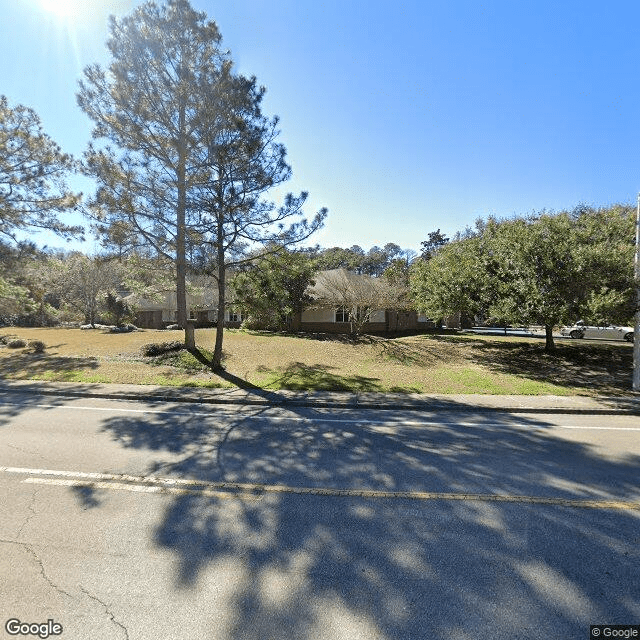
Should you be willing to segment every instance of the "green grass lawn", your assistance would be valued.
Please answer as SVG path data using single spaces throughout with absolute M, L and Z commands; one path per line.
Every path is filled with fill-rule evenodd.
M 559 341 L 555 355 L 545 354 L 543 340 L 500 336 L 454 335 L 426 335 L 398 338 L 366 337 L 356 345 L 343 337 L 311 336 L 307 337 L 229 330 L 225 332 L 224 353 L 225 372 L 218 376 L 208 367 L 215 340 L 215 329 L 196 330 L 197 355 L 182 350 L 150 358 L 141 355 L 142 345 L 182 339 L 182 333 L 149 330 L 126 334 L 108 334 L 98 330 L 9 328 L 0 331 L 0 335 L 13 335 L 28 340 L 42 340 L 47 346 L 45 354 L 36 354 L 27 349 L 0 348 L 0 376 L 4 378 L 216 387 L 244 386 L 271 389 L 445 393 L 590 395 L 599 393 L 622 394 L 631 391 L 632 345 Z

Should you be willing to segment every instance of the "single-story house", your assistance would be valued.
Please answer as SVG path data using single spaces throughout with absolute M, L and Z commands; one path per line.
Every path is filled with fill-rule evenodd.
M 364 333 L 389 333 L 420 330 L 435 326 L 433 322 L 425 316 L 414 310 L 395 308 L 393 291 L 385 281 L 366 275 L 353 273 L 344 269 L 320 271 L 315 278 L 315 284 L 309 288 L 308 294 L 317 301 L 292 320 L 292 329 L 307 332 L 332 333 L 347 333 L 351 331 L 351 319 L 366 314 L 367 319 L 363 326 Z
M 315 278 L 315 284 L 307 291 L 316 302 L 291 318 L 290 329 L 294 331 L 317 333 L 349 333 L 351 329 L 351 317 L 365 312 L 369 318 L 362 328 L 365 333 L 390 333 L 418 331 L 436 327 L 434 321 L 412 309 L 397 309 L 393 303 L 393 296 L 382 280 L 340 269 L 320 271 Z M 214 278 L 207 276 L 191 276 L 189 280 L 187 303 L 190 318 L 196 321 L 197 325 L 203 327 L 216 325 L 217 317 L 217 285 Z M 127 297 L 136 307 L 136 325 L 140 327 L 161 329 L 177 321 L 176 293 L 174 289 L 162 292 L 155 300 L 132 296 Z M 241 310 L 230 305 L 225 311 L 225 326 L 238 329 L 245 318 Z M 449 327 L 456 326 L 456 318 L 449 318 L 444 321 Z
M 175 288 L 160 292 L 154 299 L 141 297 L 134 294 L 127 296 L 124 300 L 131 303 L 136 310 L 135 325 L 142 328 L 161 329 L 177 322 L 177 306 L 176 293 Z M 187 295 L 187 305 L 189 318 L 196 321 L 197 326 L 213 326 L 217 321 L 217 282 L 211 276 L 192 276 L 188 278 Z M 225 325 L 232 328 L 239 328 L 244 318 L 242 312 L 230 306 L 225 312 Z

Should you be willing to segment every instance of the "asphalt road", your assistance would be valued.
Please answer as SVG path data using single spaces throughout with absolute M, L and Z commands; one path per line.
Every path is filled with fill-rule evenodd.
M 640 418 L 631 416 L 525 415 L 475 411 L 434 413 L 196 405 L 108 401 L 6 393 L 0 399 L 0 623 L 10 619 L 61 624 L 63 640 L 174 639 L 358 639 L 588 639 L 591 623 L 640 624 Z

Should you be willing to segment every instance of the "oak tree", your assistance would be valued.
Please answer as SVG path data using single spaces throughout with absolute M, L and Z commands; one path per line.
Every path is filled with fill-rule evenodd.
M 295 320 L 303 310 L 311 304 L 312 299 L 308 292 L 309 287 L 313 285 L 316 268 L 313 260 L 303 252 L 290 251 L 285 248 L 280 248 L 279 252 L 262 255 L 233 277 L 231 284 L 234 306 L 241 308 L 248 318 L 247 324 L 250 328 L 274 330 L 295 329 Z
M 630 207 L 615 206 L 601 209 L 583 208 L 578 211 L 555 214 L 544 213 L 521 218 L 502 220 L 490 219 L 477 227 L 477 233 L 445 245 L 429 260 L 416 263 L 411 272 L 411 288 L 417 307 L 435 317 L 459 312 L 472 315 L 479 314 L 512 323 L 539 324 L 545 328 L 545 351 L 554 350 L 553 328 L 558 325 L 574 322 L 579 318 L 613 321 L 631 317 L 633 310 L 633 213 Z

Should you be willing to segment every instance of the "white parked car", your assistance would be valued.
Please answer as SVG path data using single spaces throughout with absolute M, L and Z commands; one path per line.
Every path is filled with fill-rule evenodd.
M 629 342 L 633 342 L 634 336 L 634 331 L 633 327 L 625 326 L 608 325 L 604 326 L 591 326 L 585 325 L 583 321 L 577 321 L 574 325 L 564 327 L 560 330 L 561 335 L 573 338 L 597 338 L 605 340 L 625 340 Z

